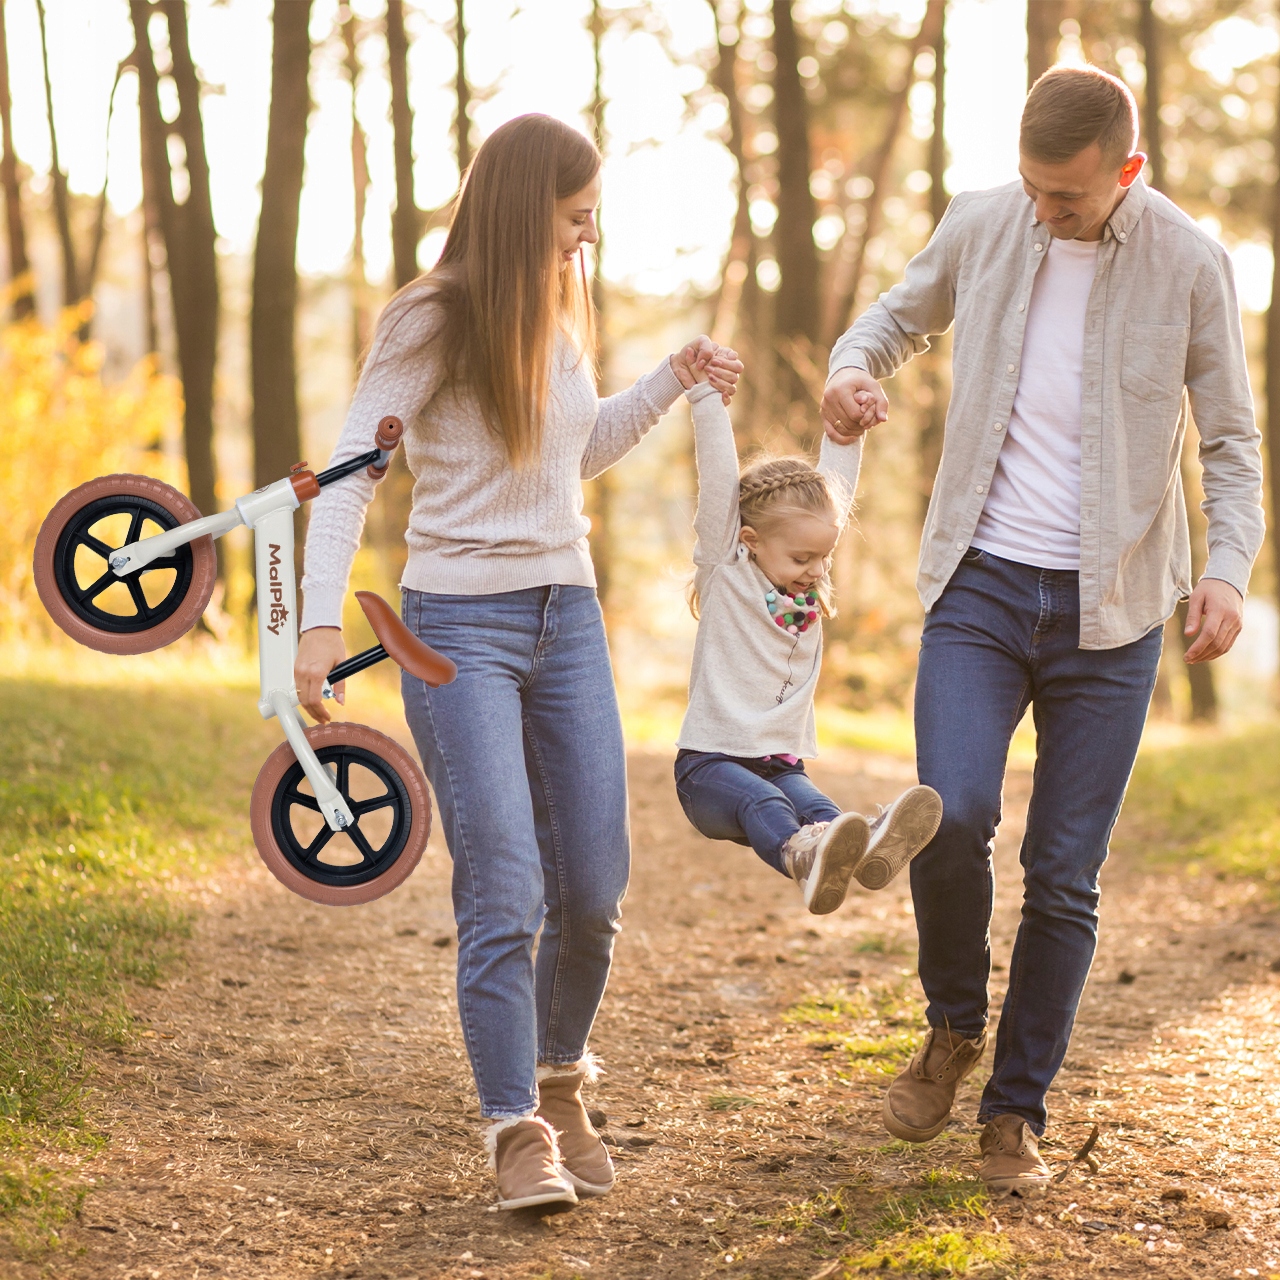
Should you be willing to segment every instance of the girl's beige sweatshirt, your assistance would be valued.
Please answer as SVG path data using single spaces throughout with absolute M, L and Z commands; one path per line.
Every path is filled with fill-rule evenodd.
M 445 385 L 437 354 L 421 348 L 441 319 L 426 284 L 400 295 L 383 312 L 330 466 L 372 449 L 377 423 L 390 414 L 405 422 L 404 449 L 415 483 L 406 540 L 410 551 L 401 586 L 428 593 L 485 595 L 551 584 L 595 586 L 581 482 L 602 473 L 629 452 L 680 396 L 681 387 L 667 360 L 627 390 L 599 400 L 589 364 L 562 338 L 554 355 L 540 458 L 523 469 L 513 468 L 470 393 Z M 375 484 L 363 470 L 324 489 L 312 505 L 305 550 L 302 629 L 341 625 L 343 598 Z
M 688 707 L 677 742 L 679 748 L 751 758 L 773 755 L 815 756 L 817 752 L 813 705 L 822 659 L 821 617 L 803 633 L 789 634 L 769 612 L 767 594 L 775 590 L 739 539 L 739 465 L 731 424 L 719 396 L 704 382 L 687 393 L 693 412 L 699 492 L 696 516 L 695 579 L 700 614 L 690 678 Z M 818 466 L 833 490 L 842 524 L 852 504 L 862 453 L 861 439 L 850 445 L 838 445 L 823 437 Z

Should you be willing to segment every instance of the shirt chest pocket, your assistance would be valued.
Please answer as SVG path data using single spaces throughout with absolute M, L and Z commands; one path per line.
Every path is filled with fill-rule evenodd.
M 1183 389 L 1189 333 L 1189 326 L 1129 322 L 1125 324 L 1119 384 L 1126 393 L 1145 401 L 1169 400 L 1180 396 Z

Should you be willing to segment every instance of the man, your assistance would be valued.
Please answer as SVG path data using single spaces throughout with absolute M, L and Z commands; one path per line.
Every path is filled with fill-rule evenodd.
M 993 1193 L 1041 1193 L 1050 1175 L 1036 1148 L 1046 1124 L 1045 1095 L 1063 1060 L 1096 945 L 1098 876 L 1139 743 L 1161 651 L 1162 624 L 1189 595 L 1187 662 L 1208 661 L 1228 651 L 1240 630 L 1244 591 L 1263 536 L 1260 451 L 1230 262 L 1222 248 L 1140 177 L 1135 100 L 1122 82 L 1093 68 L 1058 67 L 1038 79 L 1025 104 L 1020 137 L 1020 183 L 956 196 L 928 246 L 908 264 L 903 281 L 864 313 L 834 347 L 822 413 L 828 434 L 841 441 L 886 418 L 888 405 L 880 383 L 955 321 L 953 387 L 942 458 L 923 533 L 918 585 L 926 611 L 915 706 L 919 778 L 944 798 L 943 826 L 911 867 L 928 1030 L 923 1046 L 884 1097 L 884 1123 L 901 1140 L 927 1142 L 946 1126 L 957 1086 L 982 1058 L 987 1039 L 991 854 L 1010 736 L 1029 704 L 1037 728 L 1037 761 L 1023 847 L 1024 901 L 990 1075 L 979 1107 L 981 1176 Z M 1189 402 L 1199 434 L 1208 532 L 1208 567 L 1193 591 L 1179 464 Z

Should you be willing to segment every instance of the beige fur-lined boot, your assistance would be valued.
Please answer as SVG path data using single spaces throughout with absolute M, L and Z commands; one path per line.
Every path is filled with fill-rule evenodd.
M 559 1202 L 578 1203 L 574 1187 L 562 1170 L 556 1132 L 543 1118 L 534 1116 L 500 1121 L 489 1128 L 485 1137 L 491 1165 L 497 1174 L 499 1210 L 511 1210 Z
M 589 1054 L 575 1065 L 541 1065 L 537 1072 L 539 1096 L 538 1114 L 558 1132 L 561 1168 L 581 1196 L 600 1196 L 611 1190 L 615 1179 L 615 1170 L 607 1149 L 588 1117 L 581 1095 L 582 1084 L 596 1080 L 600 1072 L 598 1062 Z

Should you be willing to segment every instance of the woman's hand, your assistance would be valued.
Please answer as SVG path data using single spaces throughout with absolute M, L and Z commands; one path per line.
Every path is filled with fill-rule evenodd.
M 702 335 L 669 358 L 672 369 L 686 392 L 698 383 L 708 381 L 720 392 L 725 405 L 729 405 L 744 367 L 735 350 L 717 345 L 707 335 Z
M 329 722 L 331 718 L 322 698 L 322 686 L 329 672 L 347 656 L 340 627 L 316 627 L 303 632 L 299 639 L 298 651 L 294 668 L 295 682 L 300 704 L 315 721 L 322 724 Z M 345 703 L 345 682 L 339 682 L 334 688 L 335 699 L 340 705 Z

